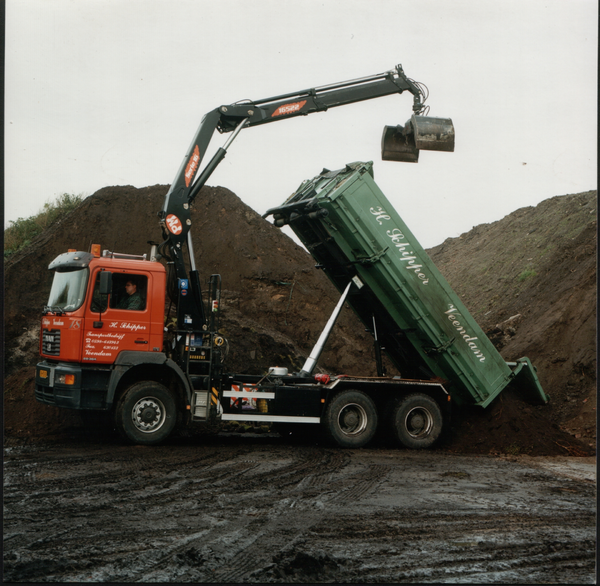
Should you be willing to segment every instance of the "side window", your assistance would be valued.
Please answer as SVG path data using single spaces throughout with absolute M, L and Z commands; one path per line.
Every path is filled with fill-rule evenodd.
M 113 273 L 112 281 L 113 285 L 110 297 L 110 308 L 117 309 L 141 311 L 146 308 L 147 276 L 143 275 Z

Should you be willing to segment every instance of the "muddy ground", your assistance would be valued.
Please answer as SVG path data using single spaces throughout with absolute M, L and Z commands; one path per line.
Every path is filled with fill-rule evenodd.
M 174 439 L 159 447 L 128 447 L 108 438 L 91 438 L 85 434 L 60 444 L 20 446 L 5 449 L 4 526 L 4 581 L 14 582 L 316 583 L 486 583 L 519 584 L 550 583 L 577 584 L 595 583 L 595 458 L 550 458 L 471 456 L 432 451 L 390 450 L 380 446 L 357 450 L 340 450 L 321 445 L 319 441 L 292 443 L 270 434 L 245 436 L 221 434 Z

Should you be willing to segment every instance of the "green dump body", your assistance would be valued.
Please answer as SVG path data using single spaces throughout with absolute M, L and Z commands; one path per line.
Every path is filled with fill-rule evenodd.
M 351 163 L 339 171 L 324 171 L 312 180 L 305 181 L 283 205 L 266 212 L 273 215 L 276 225 L 288 224 L 341 293 L 351 279 L 355 281 L 346 300 L 378 342 L 404 379 L 443 379 L 457 404 L 475 404 L 486 408 L 510 382 L 530 401 L 542 403 L 549 401 L 528 358 L 506 363 L 425 252 L 373 179 L 373 164 L 369 163 Z

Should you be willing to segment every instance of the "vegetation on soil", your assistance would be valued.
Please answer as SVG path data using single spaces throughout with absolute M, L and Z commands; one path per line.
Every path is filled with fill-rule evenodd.
M 4 232 L 4 256 L 5 258 L 29 245 L 33 239 L 57 221 L 72 211 L 82 202 L 84 198 L 83 194 L 76 195 L 67 193 L 63 193 L 52 202 L 45 203 L 41 211 L 27 218 L 19 218 L 15 221 L 10 221 L 9 226 Z

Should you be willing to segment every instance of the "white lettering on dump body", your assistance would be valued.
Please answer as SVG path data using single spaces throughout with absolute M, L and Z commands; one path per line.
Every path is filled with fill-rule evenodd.
M 379 224 L 382 225 L 382 224 L 384 220 L 388 220 L 392 219 L 390 217 L 381 206 L 376 207 L 378 208 L 370 208 L 370 213 L 374 215 Z
M 429 278 L 423 269 L 423 265 L 418 263 L 418 258 L 405 238 L 405 236 L 399 228 L 386 231 L 387 236 L 391 239 L 393 244 L 397 249 L 400 254 L 400 260 L 405 263 L 404 268 L 414 272 L 415 276 L 421 281 L 421 284 L 426 285 L 429 283 Z M 380 206 L 375 207 L 371 207 L 369 211 L 373 215 L 380 226 L 386 221 L 389 221 L 393 218 Z
M 453 304 L 448 304 L 448 309 L 445 313 L 448 319 L 474 354 L 476 358 L 478 358 L 480 362 L 484 362 L 486 358 L 475 342 L 479 338 L 475 337 L 472 337 L 465 329 L 457 317 L 461 315 L 456 309 Z
M 427 285 L 429 282 L 429 278 L 423 271 L 423 265 L 418 263 L 418 259 L 409 243 L 405 238 L 404 234 L 397 227 L 392 230 L 388 230 L 386 233 L 400 254 L 400 259 L 402 262 L 406 262 L 405 269 L 414 271 L 414 274 L 421 280 L 423 285 Z

